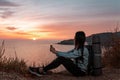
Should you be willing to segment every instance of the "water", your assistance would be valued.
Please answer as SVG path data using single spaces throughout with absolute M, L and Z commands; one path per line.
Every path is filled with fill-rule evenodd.
M 50 52 L 49 49 L 51 44 L 57 49 L 55 50 L 63 51 L 67 51 L 73 49 L 73 46 L 67 45 L 62 45 L 54 44 L 60 41 L 50 40 L 46 41 L 48 40 L 35 40 L 37 41 L 29 40 L 5 40 L 5 50 L 6 50 L 5 52 L 5 56 L 8 57 L 15 57 L 15 52 L 17 53 L 17 57 L 20 59 L 24 59 L 28 65 L 32 65 L 34 63 L 39 64 L 52 62 L 51 61 L 56 58 L 56 55 Z M 0 42 L 2 42 L 1 39 Z

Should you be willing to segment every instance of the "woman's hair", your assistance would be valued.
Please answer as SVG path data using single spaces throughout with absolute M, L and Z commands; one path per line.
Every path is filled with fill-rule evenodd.
M 75 49 L 78 49 L 76 50 L 81 49 L 81 57 L 80 55 L 77 59 L 76 57 L 76 63 L 78 63 L 78 60 L 82 60 L 80 61 L 84 62 L 83 57 L 84 48 L 84 44 L 86 39 L 85 33 L 82 31 L 78 31 L 77 33 L 76 31 L 75 38 Z
M 85 39 L 86 41 L 86 36 L 84 32 L 83 31 L 80 31 L 76 32 L 75 36 L 74 40 L 75 38 L 74 42 L 75 40 L 75 49 L 77 49 L 77 50 L 84 47 Z

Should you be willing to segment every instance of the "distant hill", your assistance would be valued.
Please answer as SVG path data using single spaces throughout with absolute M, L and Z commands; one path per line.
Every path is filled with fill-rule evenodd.
M 60 42 L 56 43 L 58 44 L 67 45 L 73 45 L 74 44 L 73 39 L 68 39 L 70 40 L 64 40 Z
M 115 33 L 109 32 L 105 32 L 107 33 L 101 33 L 93 34 L 89 36 L 86 38 L 86 42 L 89 44 L 92 44 L 92 37 L 93 35 L 97 35 L 100 36 L 101 45 L 104 46 L 105 46 L 110 43 L 113 37 L 113 34 L 118 35 L 116 36 L 120 37 L 120 32 Z M 69 40 L 64 40 L 58 43 L 58 44 L 67 45 L 73 45 L 74 44 L 73 39 L 67 39 Z

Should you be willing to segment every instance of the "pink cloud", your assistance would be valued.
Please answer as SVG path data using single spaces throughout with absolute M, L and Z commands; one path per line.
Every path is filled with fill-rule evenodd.
M 22 35 L 32 35 L 32 34 L 25 32 L 15 32 L 15 34 Z
M 14 27 L 6 27 L 7 30 L 11 30 L 12 31 L 18 29 Z
M 38 27 L 37 26 L 38 30 L 41 29 L 44 31 L 51 32 L 48 34 L 52 37 L 63 38 L 61 39 L 67 38 L 65 39 L 69 38 L 73 38 L 76 31 L 82 30 L 82 27 L 84 27 L 79 25 L 81 24 L 75 23 L 65 23 L 61 22 L 63 23 L 58 23 L 46 25 L 44 25 L 41 27 L 42 26 Z

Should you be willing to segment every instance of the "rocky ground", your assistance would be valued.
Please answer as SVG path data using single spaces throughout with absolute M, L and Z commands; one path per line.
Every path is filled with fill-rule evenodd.
M 103 75 L 95 77 L 93 76 L 78 77 L 75 77 L 71 75 L 71 74 L 65 71 L 65 72 L 54 73 L 49 75 L 41 76 L 43 77 L 38 77 L 28 74 L 27 74 L 24 76 L 18 73 L 12 72 L 7 73 L 9 72 L 0 72 L 0 80 L 120 80 L 120 69 L 112 69 L 104 68 L 103 71 Z

